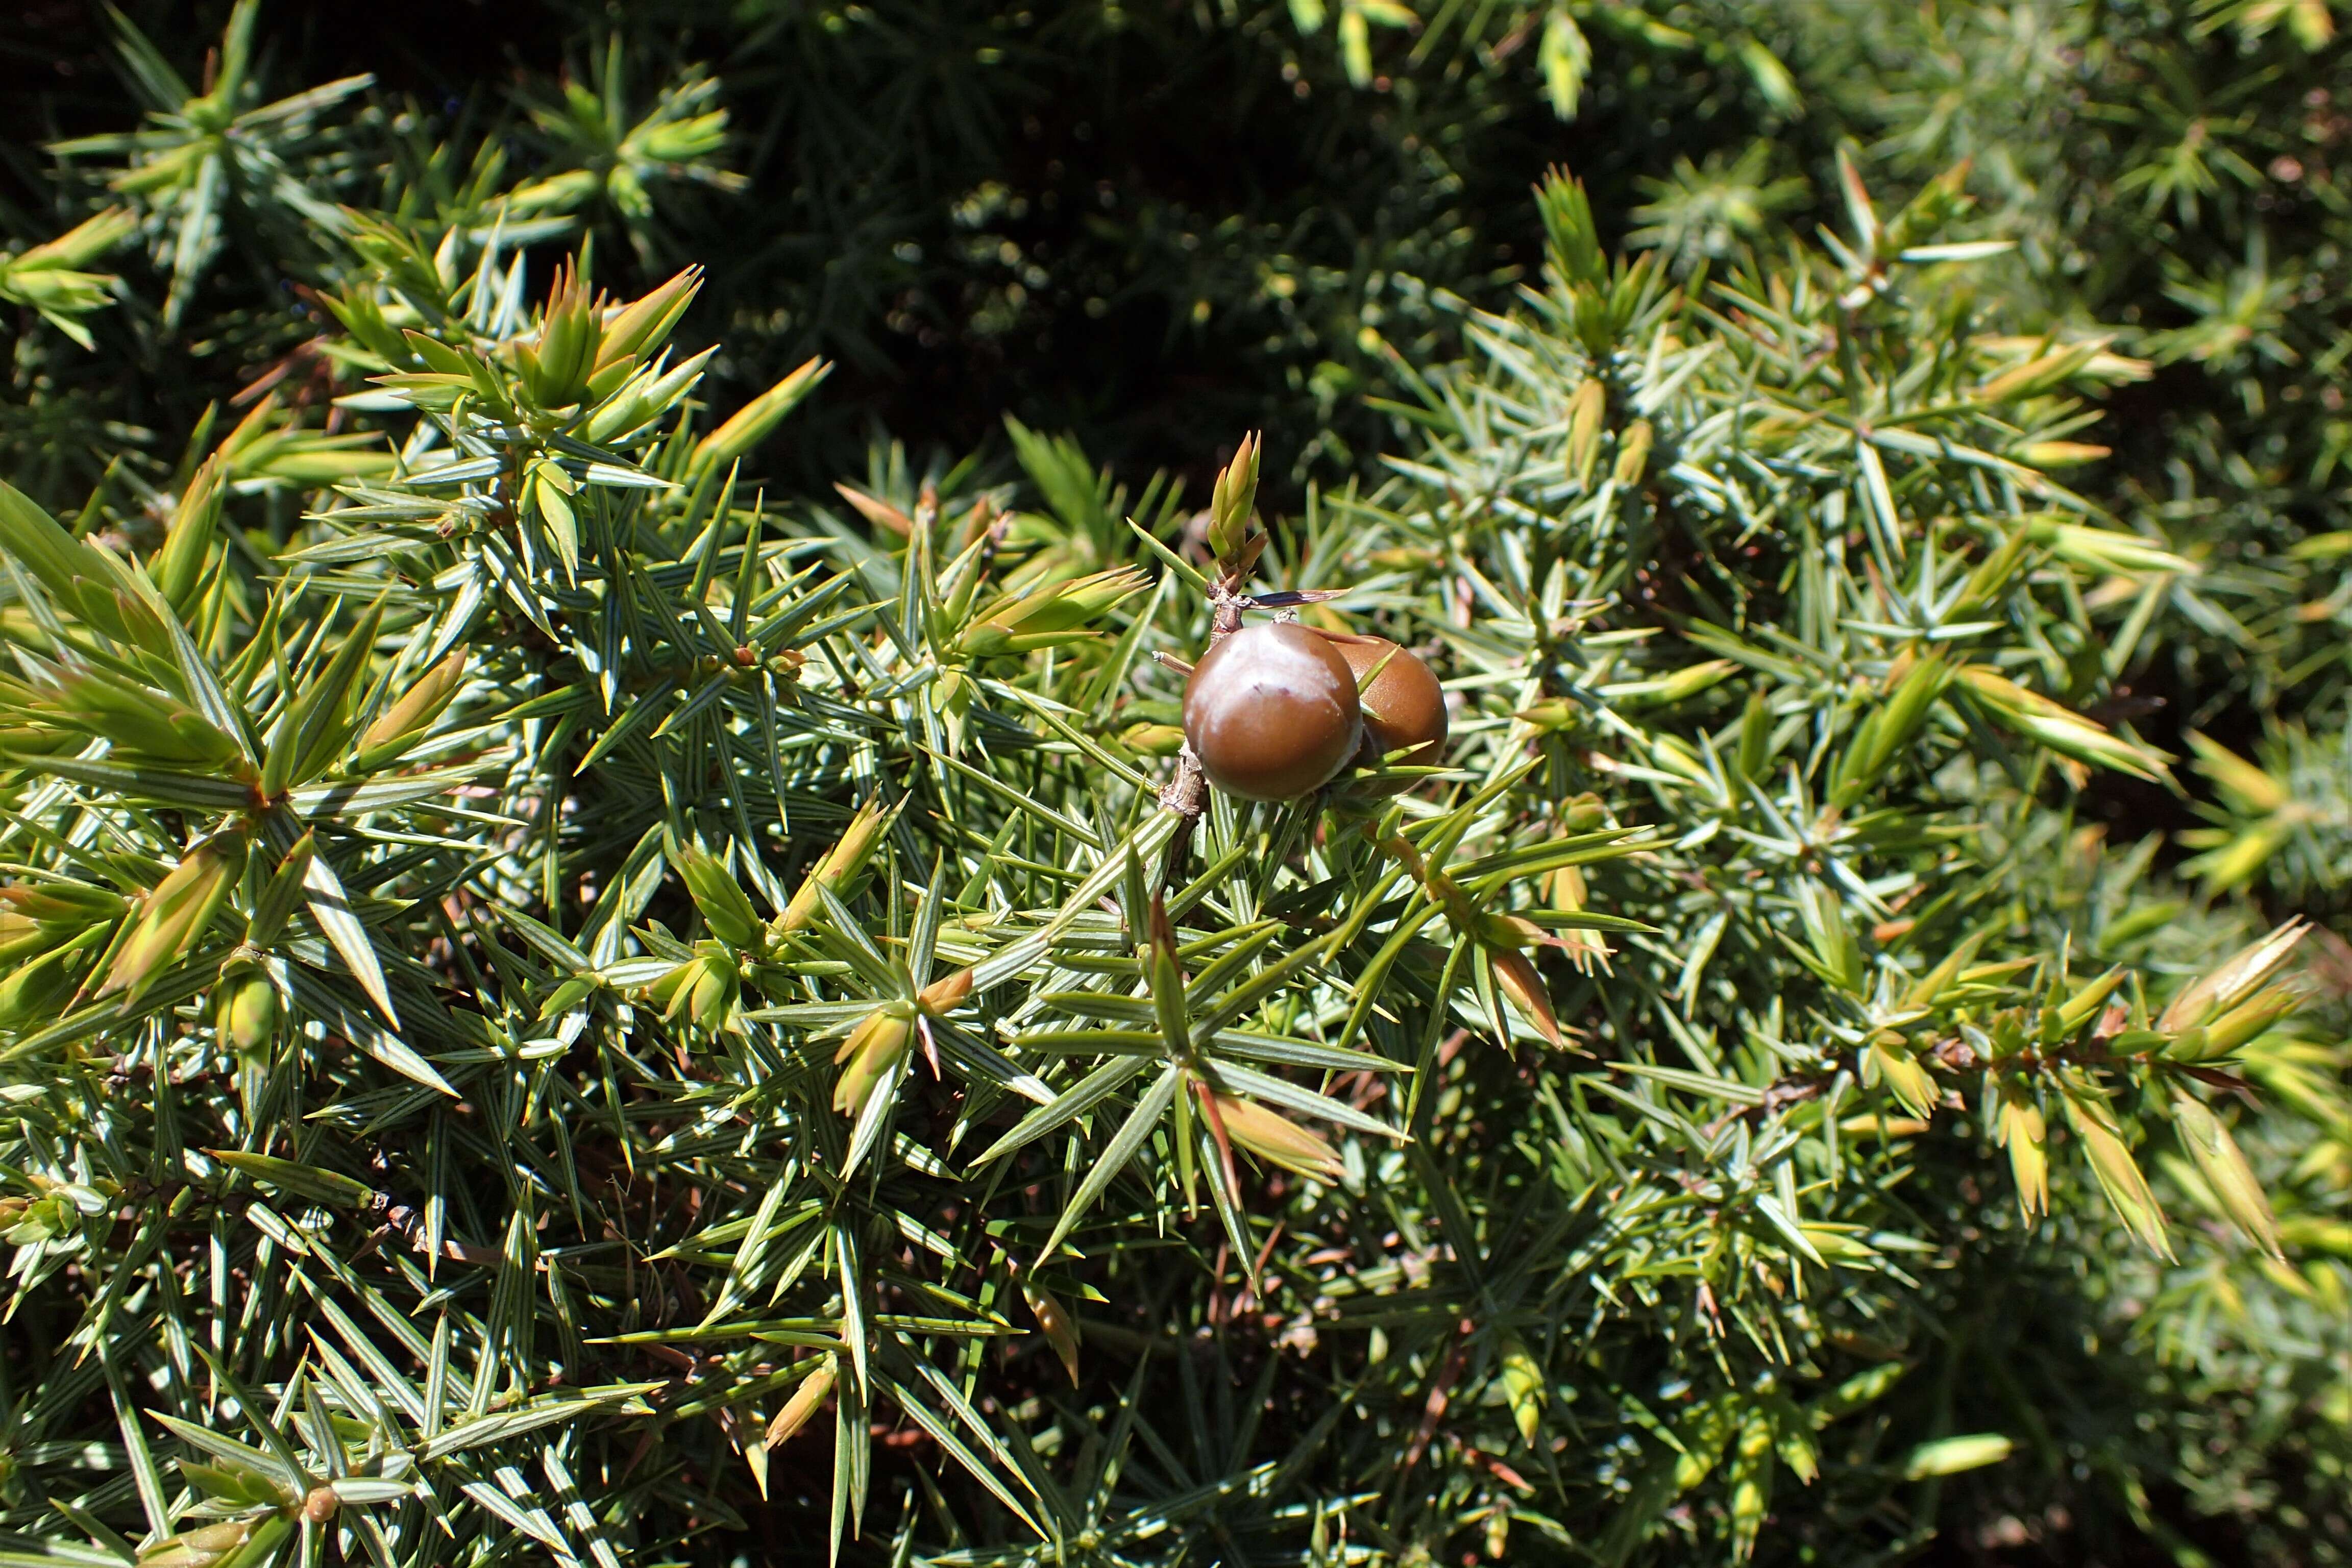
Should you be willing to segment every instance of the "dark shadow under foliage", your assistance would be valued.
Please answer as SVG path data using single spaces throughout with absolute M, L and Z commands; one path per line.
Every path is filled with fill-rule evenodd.
M 1503 305 L 1535 261 L 1529 181 L 1552 161 L 1572 162 L 1611 225 L 1639 205 L 1634 181 L 1759 129 L 1757 107 L 1706 67 L 1603 36 L 1604 59 L 1572 127 L 1554 115 L 1521 49 L 1495 62 L 1444 43 L 1428 68 L 1352 88 L 1325 36 L 1301 37 L 1278 7 L 1224 21 L 1208 5 L 1069 6 L 895 0 L 876 6 L 700 2 L 618 6 L 423 0 L 416 5 L 298 7 L 268 26 L 266 62 L 274 90 L 367 71 L 387 108 L 415 112 L 436 133 L 506 142 L 526 161 L 539 149 L 507 105 L 512 90 L 543 99 L 555 78 L 593 79 L 605 40 L 617 37 L 640 96 L 686 65 L 705 65 L 722 80 L 731 141 L 720 161 L 748 179 L 740 191 L 665 201 L 657 225 L 627 226 L 595 209 L 610 285 L 642 289 L 689 259 L 711 272 L 689 331 L 725 342 L 718 388 L 745 396 L 814 352 L 840 363 L 826 401 L 783 454 L 786 475 L 813 489 L 857 466 L 874 426 L 911 445 L 962 450 L 998 438 L 1006 411 L 1038 427 L 1084 429 L 1096 454 L 1135 472 L 1164 468 L 1204 481 L 1242 427 L 1275 430 L 1277 496 L 1311 475 L 1339 480 L 1373 457 L 1388 432 L 1364 395 L 1396 392 L 1391 351 L 1420 364 L 1453 357 L 1467 310 Z M 110 418 L 173 430 L 266 368 L 316 321 L 283 287 L 291 258 L 263 254 L 217 272 L 202 299 L 211 342 L 110 321 L 103 381 L 81 390 Z M 79 0 L 36 0 L 0 37 L 9 71 L 0 109 L 19 228 L 40 231 L 57 192 L 39 143 L 123 126 L 105 15 Z M 228 5 L 150 3 L 128 10 L 194 80 Z

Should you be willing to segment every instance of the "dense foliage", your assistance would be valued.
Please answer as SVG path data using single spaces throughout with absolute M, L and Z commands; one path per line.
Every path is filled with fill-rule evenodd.
M 2346 569 L 2346 85 L 2322 0 L 2167 6 L 1317 3 L 1186 6 L 677 3 L 372 18 L 55 1 L 18 33 L 1 297 L 15 307 L 0 488 L 0 1234 L 12 1251 L 0 1384 L 0 1564 L 248 1568 L 319 1560 L 978 1563 L 2340 1562 L 2352 1552 L 2352 1100 L 2345 1095 Z M 1300 802 L 1188 808 L 1181 672 L 1242 614 L 1389 635 L 1435 667 L 1454 705 L 1444 767 L 1363 766 Z

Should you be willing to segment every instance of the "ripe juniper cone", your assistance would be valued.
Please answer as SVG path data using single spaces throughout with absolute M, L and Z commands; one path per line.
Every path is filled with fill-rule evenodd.
M 1242 629 L 1218 642 L 1201 660 L 1187 682 L 1183 716 L 1186 740 L 1210 782 L 1231 795 L 1255 800 L 1293 799 L 1325 784 L 1356 753 L 1363 731 L 1354 674 L 1334 644 L 1308 629 L 1286 622 Z
M 1337 648 L 1357 680 L 1362 717 L 1364 761 L 1370 765 L 1405 748 L 1412 748 L 1394 761 L 1400 766 L 1433 766 L 1442 762 L 1448 728 L 1448 713 L 1443 691 L 1434 674 L 1422 659 L 1387 638 L 1367 635 L 1324 633 L 1324 637 Z

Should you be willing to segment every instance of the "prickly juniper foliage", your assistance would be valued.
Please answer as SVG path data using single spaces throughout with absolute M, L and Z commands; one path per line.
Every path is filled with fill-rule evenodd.
M 2345 1560 L 2352 1121 L 2340 1042 L 2352 811 L 2342 706 L 2342 257 L 2326 5 L 1973 8 L 1319 3 L 1136 18 L 947 7 L 620 7 L 572 68 L 436 108 L 352 74 L 289 81 L 258 0 L 236 0 L 214 50 L 119 14 L 120 123 L 54 142 L 0 276 L 16 314 L 0 483 L 0 1568 L 853 1562 L 950 1565 L 1944 1561 L 2038 1544 L 2057 1561 Z M 930 151 L 1044 137 L 1037 81 L 1135 59 L 1328 128 L 1328 207 L 1270 186 L 1221 219 L 1104 182 L 1093 217 L 997 182 L 942 195 Z M 1425 663 L 1445 692 L 1443 750 L 1366 746 L 1269 802 L 1222 794 L 1185 742 L 1185 676 L 1228 637 L 1276 621 L 1394 641 L 1357 670 L 1370 734 L 1390 661 Z M 1256 334 L 1181 429 L 1182 477 L 1100 467 L 1139 401 L 1072 436 L 1057 340 L 1161 291 L 1203 337 L 1135 338 L 1138 365 Z M 972 364 L 1034 339 L 974 455 L 924 457 L 877 436 L 861 471 L 806 484 L 853 415 L 890 410 L 888 334 Z M 1519 152 L 1529 118 L 1613 126 L 1581 179 Z M 1644 92 L 1685 116 L 1645 153 L 1624 139 Z M 1332 149 L 1361 135 L 1411 171 L 1385 188 Z M 956 403 L 919 433 L 968 441 Z

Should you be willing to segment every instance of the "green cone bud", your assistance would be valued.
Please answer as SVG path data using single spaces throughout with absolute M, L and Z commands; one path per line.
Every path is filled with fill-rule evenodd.
M 2184 1030 L 2231 1011 L 2255 993 L 2279 971 L 2310 927 L 2300 920 L 2288 921 L 2239 952 L 2176 997 L 2157 1021 L 2158 1030 Z
M 1326 1139 L 1265 1106 L 1222 1091 L 1209 1090 L 1208 1094 L 1232 1142 L 1269 1163 L 1328 1184 L 1337 1184 L 1344 1170 L 1337 1152 Z
M 684 269 L 621 310 L 604 325 L 598 356 L 599 370 L 644 357 L 659 348 L 693 299 L 702 281 L 703 269 L 697 265 Z
M 705 1034 L 742 1031 L 740 1016 L 740 979 L 737 958 L 716 942 L 701 943 L 696 953 L 647 988 L 650 998 L 664 1008 L 664 1019 L 674 1023 L 683 1020 Z
M 1024 652 L 1066 644 L 1090 636 L 1084 628 L 1112 606 L 1147 585 L 1149 579 L 1139 569 L 1124 568 L 1060 582 L 1015 597 L 998 600 L 980 620 L 963 629 L 955 645 L 961 652 L 975 657 Z
M 1501 1356 L 1501 1379 L 1514 1423 L 1525 1442 L 1533 1444 L 1539 1427 L 1548 1392 L 1543 1370 L 1521 1341 L 1514 1336 L 1506 1339 Z
M 184 614 L 201 582 L 222 510 L 224 464 L 217 454 L 199 468 L 177 501 L 163 544 L 150 563 L 150 574 L 169 604 Z
M 765 932 L 751 904 L 720 860 L 698 848 L 686 851 L 678 867 L 688 891 L 713 936 L 733 950 L 758 952 Z
M 1122 732 L 1119 738 L 1122 744 L 1139 754 L 1162 757 L 1175 755 L 1182 747 L 1184 736 L 1181 727 L 1145 722 L 1133 725 Z
M 58 934 L 51 928 L 12 910 L 0 910 L 0 965 L 36 956 L 56 943 Z
M 223 832 L 201 842 L 142 900 L 132 918 L 131 936 L 117 952 L 115 961 L 98 995 L 123 993 L 126 1002 L 134 1000 L 151 982 L 198 945 L 242 871 L 247 848 L 242 835 Z
M 2261 1249 L 2274 1258 L 2282 1257 L 2277 1223 L 2267 1197 L 2239 1146 L 2214 1112 L 2184 1086 L 2174 1086 L 2171 1107 L 2179 1133 L 2197 1169 L 2232 1223 Z
M 252 1520 L 235 1520 L 205 1525 L 167 1538 L 139 1556 L 139 1568 L 205 1568 L 244 1545 L 251 1532 Z
M 780 935 L 805 928 L 822 904 L 819 888 L 830 888 L 837 898 L 846 898 L 891 818 L 892 810 L 871 801 L 860 807 L 844 835 L 811 871 L 776 924 Z
M 585 394 L 587 374 L 595 364 L 602 337 L 602 325 L 589 289 L 567 262 L 559 272 L 535 343 L 518 353 L 532 397 L 544 408 L 562 408 L 580 402 Z
M 1636 420 L 1621 436 L 1611 478 L 1621 486 L 1631 485 L 1640 480 L 1645 473 L 1654 439 L 1653 426 L 1646 420 Z
M 71 677 L 38 702 L 37 711 L 54 725 L 109 739 L 122 760 L 152 759 L 181 770 L 242 777 L 250 775 L 240 743 L 187 705 L 162 692 L 108 675 L 90 673 Z
M 415 746 L 453 699 L 463 683 L 468 650 L 461 646 L 420 677 L 363 731 L 349 771 L 364 773 L 389 764 Z
M 0 981 L 0 1026 L 16 1027 L 53 1018 L 72 993 L 75 982 L 76 951 L 60 951 L 37 958 Z
M 909 1045 L 914 1026 L 915 1009 L 902 1003 L 892 1003 L 876 1010 L 860 1023 L 837 1051 L 835 1059 L 844 1069 L 836 1084 L 832 1106 L 837 1112 L 853 1117 L 860 1113 L 877 1084 L 895 1067 Z
M 773 1449 L 797 1434 L 812 1418 L 833 1391 L 837 1376 L 837 1361 L 828 1354 L 814 1370 L 803 1377 L 779 1414 L 770 1422 L 764 1436 L 764 1447 Z
M 1213 488 L 1208 539 L 1212 552 L 1222 563 L 1238 564 L 1244 545 L 1258 482 L 1261 449 L 1260 437 L 1254 433 L 1243 439 L 1232 461 L 1220 474 Z
M 107 889 L 72 882 L 18 883 L 0 889 L 0 900 L 13 907 L 14 913 L 45 925 L 79 929 L 120 917 L 130 907 L 121 896 Z
M 1580 384 L 1570 399 L 1567 458 L 1567 469 L 1580 486 L 1588 484 L 1605 410 L 1605 391 L 1600 380 L 1589 378 Z
M 225 979 L 213 994 L 214 1023 L 220 1037 L 244 1056 L 262 1053 L 274 1037 L 278 1008 L 276 989 L 267 974 L 255 968 L 249 968 Z

